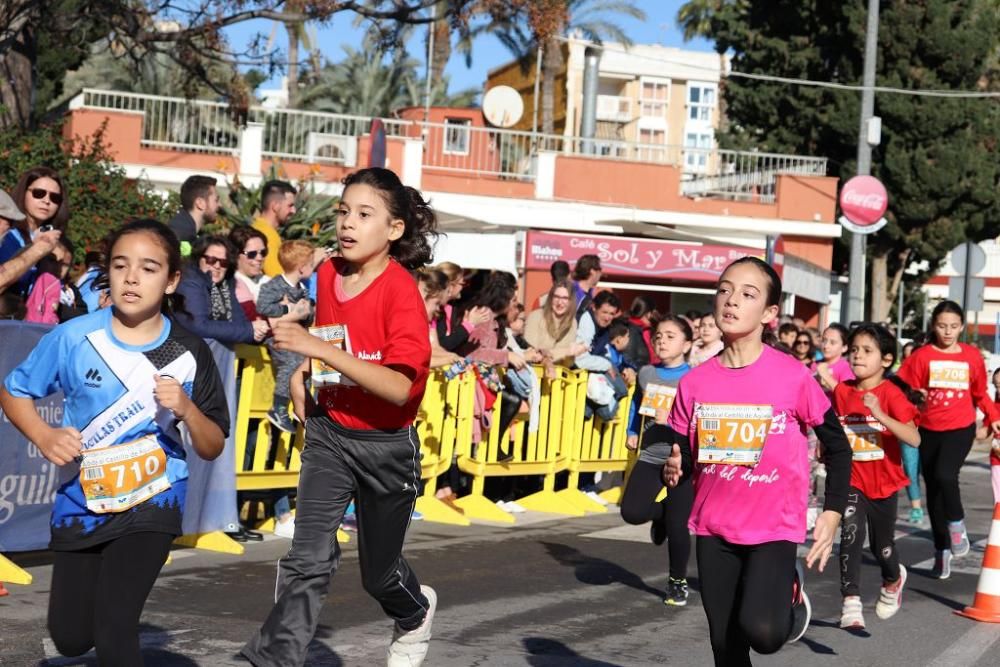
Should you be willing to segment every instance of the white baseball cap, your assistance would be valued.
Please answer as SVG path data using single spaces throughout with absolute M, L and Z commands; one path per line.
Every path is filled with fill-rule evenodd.
M 25 215 L 20 211 L 13 200 L 6 191 L 0 189 L 0 217 L 4 218 L 11 221 L 20 221 L 25 219 Z

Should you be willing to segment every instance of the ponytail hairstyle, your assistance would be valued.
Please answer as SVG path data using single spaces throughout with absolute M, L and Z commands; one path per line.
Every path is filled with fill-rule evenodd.
M 694 336 L 693 330 L 688 320 L 683 317 L 668 312 L 667 314 L 660 316 L 654 328 L 654 336 L 658 331 L 659 326 L 664 323 L 671 323 L 678 327 L 687 342 L 693 342 Z
M 890 361 L 889 368 L 884 373 L 884 378 L 898 387 L 910 402 L 917 406 L 921 405 L 924 399 L 922 394 L 914 389 L 908 384 L 896 375 L 889 372 L 897 358 L 897 339 L 887 328 L 881 325 L 872 323 L 862 323 L 851 330 L 847 339 L 849 349 L 859 336 L 866 336 L 874 340 L 883 359 L 889 357 Z
M 769 264 L 757 257 L 747 255 L 730 263 L 726 268 L 741 264 L 748 264 L 754 266 L 767 278 L 768 282 L 765 303 L 766 307 L 776 306 L 780 305 L 782 290 L 782 285 L 781 280 L 774 268 Z M 770 337 L 774 333 L 765 325 L 762 332 L 762 342 L 769 344 Z
M 848 345 L 849 347 L 850 333 L 847 327 L 839 323 L 832 323 L 826 327 L 826 330 L 834 330 L 839 334 L 846 348 Z
M 928 333 L 929 339 L 935 343 L 939 343 L 934 327 L 939 316 L 946 313 L 951 313 L 958 316 L 963 327 L 965 323 L 965 314 L 960 305 L 953 301 L 949 300 L 944 300 L 937 304 L 932 312 L 930 323 L 931 323 L 931 331 Z
M 154 219 L 136 219 L 125 224 L 111 232 L 104 241 L 104 246 L 107 250 L 101 272 L 95 280 L 95 286 L 100 290 L 107 290 L 110 285 L 109 277 L 111 260 L 115 244 L 123 237 L 130 234 L 145 233 L 156 239 L 167 255 L 167 268 L 170 276 L 180 272 L 182 267 L 182 259 L 179 240 L 174 232 L 166 225 Z M 176 291 L 171 294 L 164 294 L 161 311 L 164 315 L 173 316 L 179 313 L 186 313 L 183 296 Z
M 403 220 L 404 230 L 401 237 L 390 243 L 389 255 L 405 268 L 412 271 L 431 262 L 432 256 L 428 235 L 437 236 L 437 222 L 435 213 L 419 191 L 411 187 L 403 185 L 396 174 L 388 169 L 373 167 L 360 170 L 349 175 L 343 181 L 344 190 L 354 184 L 366 185 L 378 191 L 392 218 Z

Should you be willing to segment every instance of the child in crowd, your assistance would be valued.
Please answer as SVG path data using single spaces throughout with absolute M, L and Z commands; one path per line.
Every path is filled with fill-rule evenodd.
M 673 442 L 651 442 L 643 446 L 628 479 L 621 503 L 621 515 L 630 525 L 651 522 L 650 533 L 652 542 L 658 546 L 669 539 L 669 574 L 664 604 L 674 606 L 685 606 L 688 598 L 687 568 L 690 552 L 689 518 L 693 500 L 693 486 L 689 476 L 683 479 L 661 503 L 655 500 L 663 488 L 662 471 Z M 693 333 L 686 319 L 668 314 L 659 321 L 653 339 L 655 354 L 659 360 L 658 364 L 644 366 L 638 373 L 638 386 L 632 402 L 627 442 L 628 449 L 636 450 L 644 430 L 655 423 L 648 413 L 659 415 L 658 423 L 665 423 L 680 379 L 691 369 L 685 359 L 692 345 Z
M 927 506 L 935 548 L 935 563 L 931 573 L 942 580 L 950 577 L 952 556 L 965 556 L 970 550 L 959 484 L 959 472 L 973 444 L 976 427 L 976 407 L 983 411 L 985 422 L 994 436 L 1000 434 L 1000 412 L 986 392 L 987 376 L 983 357 L 977 348 L 958 342 L 964 326 L 964 313 L 962 307 L 952 301 L 945 300 L 932 310 L 930 342 L 916 349 L 901 366 L 898 373 L 899 378 L 927 396 L 919 420 L 920 445 L 919 452 L 927 490 Z
M 821 350 L 824 360 L 816 364 L 817 377 L 825 390 L 830 394 L 840 382 L 854 378 L 854 374 L 851 369 L 851 365 L 845 357 L 848 347 L 848 329 L 841 324 L 835 323 L 827 327 L 823 333 L 821 341 Z
M 718 282 L 714 315 L 723 334 L 724 350 L 681 378 L 667 425 L 655 424 L 644 433 L 643 444 L 675 442 L 662 474 L 671 491 L 688 475 L 693 475 L 694 499 L 689 526 L 697 536 L 696 554 L 715 665 L 728 667 L 750 665 L 750 648 L 763 655 L 777 652 L 785 643 L 798 640 L 807 629 L 811 613 L 796 552 L 805 535 L 808 474 L 805 427 L 814 427 L 824 448 L 828 474 L 824 512 L 818 517 L 806 564 L 823 570 L 832 552 L 834 538 L 848 499 L 851 454 L 846 435 L 821 388 L 804 365 L 763 343 L 764 331 L 777 316 L 782 283 L 772 267 L 756 257 L 744 257 L 728 265 Z
M 799 328 L 792 322 L 786 322 L 781 324 L 778 330 L 778 335 L 779 343 L 784 346 L 784 351 L 791 353 L 794 347 L 796 338 L 799 332 Z
M 635 371 L 624 355 L 630 343 L 630 333 L 627 323 L 622 320 L 615 320 L 610 324 L 607 334 L 608 341 L 602 354 L 612 363 L 610 369 L 603 374 L 600 391 L 595 389 L 592 399 L 596 406 L 595 413 L 602 419 L 609 421 L 615 417 L 620 400 L 629 394 L 629 386 L 635 382 Z M 588 398 L 592 394 L 588 385 Z
M 428 263 L 431 253 L 428 237 L 436 232 L 435 214 L 417 190 L 403 185 L 393 171 L 370 167 L 347 176 L 337 210 L 337 237 L 341 255 L 319 266 L 316 314 L 317 325 L 343 324 L 352 346 L 350 352 L 313 336 L 296 322 L 278 321 L 274 331 L 275 347 L 321 361 L 352 382 L 321 386 L 315 408 L 308 411 L 297 498 L 296 528 L 289 555 L 279 560 L 274 609 L 241 652 L 253 665 L 281 667 L 304 664 L 340 554 L 336 534 L 352 497 L 357 504 L 357 525 L 363 586 L 395 622 L 388 654 L 388 667 L 419 667 L 427 654 L 437 597 L 432 588 L 422 585 L 400 552 L 418 493 L 420 474 L 419 449 L 413 423 L 425 389 L 431 353 L 426 308 L 410 272 Z
M 109 258 L 104 267 L 113 306 L 59 325 L 43 337 L 27 359 L 9 374 L 0 393 L 0 404 L 6 416 L 50 462 L 61 467 L 62 481 L 52 508 L 50 548 L 54 557 L 47 622 L 55 648 L 65 656 L 79 656 L 94 648 L 100 665 L 143 665 L 139 641 L 139 622 L 142 609 L 175 538 L 180 536 L 188 473 L 179 425 L 185 426 L 191 450 L 208 461 L 222 453 L 229 420 L 225 394 L 208 344 L 179 327 L 170 317 L 173 295 L 180 280 L 180 244 L 171 229 L 155 220 L 138 220 L 119 227 L 108 239 Z M 38 414 L 33 401 L 60 391 L 66 396 L 61 428 L 50 425 Z
M 272 328 L 276 321 L 293 321 L 308 325 L 314 315 L 306 280 L 312 275 L 314 267 L 314 250 L 310 243 L 301 239 L 283 242 L 277 255 L 283 271 L 281 275 L 261 285 L 256 307 L 258 314 L 272 319 Z M 294 352 L 280 349 L 270 340 L 269 345 L 275 377 L 273 405 L 267 416 L 270 423 L 283 432 L 292 433 L 296 430 L 289 411 L 290 391 L 290 379 L 293 372 L 302 362 L 302 357 Z
M 689 364 L 694 367 L 717 355 L 723 348 L 722 333 L 717 324 L 714 313 L 708 312 L 701 316 L 698 330 L 698 338 L 692 347 L 692 351 L 689 356 Z
M 72 244 L 63 236 L 56 245 L 52 253 L 39 261 L 37 275 L 30 291 L 26 304 L 26 314 L 25 321 L 49 324 L 56 324 L 86 313 L 86 307 L 79 295 L 76 287 L 68 278 L 72 263 L 73 253 Z
M 840 626 L 846 629 L 863 629 L 865 625 L 860 590 L 862 556 L 866 532 L 872 554 L 881 568 L 882 584 L 875 609 L 877 617 L 884 620 L 894 616 L 899 609 L 907 572 L 900 562 L 894 539 L 898 491 L 909 483 L 902 466 L 900 441 L 920 445 L 920 436 L 914 423 L 918 410 L 899 386 L 885 376 L 896 360 L 896 338 L 881 325 L 863 324 L 852 331 L 849 337 L 850 363 L 856 378 L 837 383 L 833 391 L 834 408 L 847 435 L 853 451 L 850 489 L 842 526 L 840 546 L 841 591 L 843 602 Z

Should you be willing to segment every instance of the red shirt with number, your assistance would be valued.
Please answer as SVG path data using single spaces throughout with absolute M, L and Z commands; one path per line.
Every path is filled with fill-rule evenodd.
M 360 359 L 391 368 L 405 375 L 412 383 L 407 403 L 397 406 L 354 384 L 334 385 L 320 389 L 319 402 L 332 420 L 348 428 L 374 430 L 392 430 L 405 428 L 412 424 L 423 396 L 428 375 L 431 352 L 426 310 L 415 281 L 408 271 L 394 260 L 361 292 L 352 296 L 345 294 L 342 287 L 342 275 L 348 268 L 347 262 L 339 257 L 321 264 L 317 274 L 317 300 L 315 324 L 319 326 L 334 324 L 346 325 L 351 354 Z
M 1000 413 L 987 393 L 987 377 L 984 359 L 977 348 L 960 343 L 956 353 L 947 353 L 930 344 L 919 347 L 903 363 L 897 374 L 899 378 L 914 388 L 927 390 L 927 398 L 919 418 L 919 426 L 934 431 L 945 431 L 963 429 L 976 422 L 976 407 L 983 412 L 988 422 L 1000 420 Z
M 865 422 L 879 428 L 878 436 L 884 456 L 877 460 L 852 460 L 851 485 L 870 499 L 888 498 L 909 484 L 909 480 L 902 466 L 901 450 L 899 441 L 887 428 L 877 423 L 863 401 L 865 394 L 872 393 L 878 398 L 882 411 L 894 419 L 905 424 L 914 420 L 918 414 L 918 409 L 896 385 L 886 379 L 871 390 L 858 389 L 857 380 L 848 380 L 838 384 L 834 390 L 832 400 L 834 409 L 842 424 Z M 856 438 L 848 431 L 849 440 L 856 452 Z

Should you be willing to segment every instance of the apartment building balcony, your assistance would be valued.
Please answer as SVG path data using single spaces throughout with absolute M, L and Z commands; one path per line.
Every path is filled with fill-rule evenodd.
M 824 177 L 828 166 L 825 158 L 700 148 L 602 138 L 589 138 L 500 129 L 487 126 L 479 109 L 435 109 L 426 122 L 423 108 L 401 110 L 396 118 L 381 119 L 389 166 L 406 178 L 407 172 L 434 189 L 488 195 L 546 198 L 570 197 L 637 205 L 627 194 L 593 194 L 622 174 L 628 174 L 628 189 L 634 189 L 636 178 L 653 193 L 647 204 L 688 209 L 679 199 L 693 201 L 716 200 L 738 204 L 775 205 L 781 176 Z M 368 117 L 254 106 L 236 113 L 226 104 L 123 92 L 85 89 L 70 102 L 66 135 L 87 136 L 103 122 L 108 122 L 108 137 L 119 162 L 143 166 L 146 172 L 175 168 L 234 173 L 252 178 L 278 160 L 291 178 L 309 178 L 335 184 L 348 172 L 368 164 L 372 119 Z M 561 173 L 574 171 L 566 160 L 586 160 L 589 164 L 590 189 L 561 191 L 556 159 Z M 632 113 L 632 99 L 603 94 L 598 105 L 606 117 L 624 118 Z

